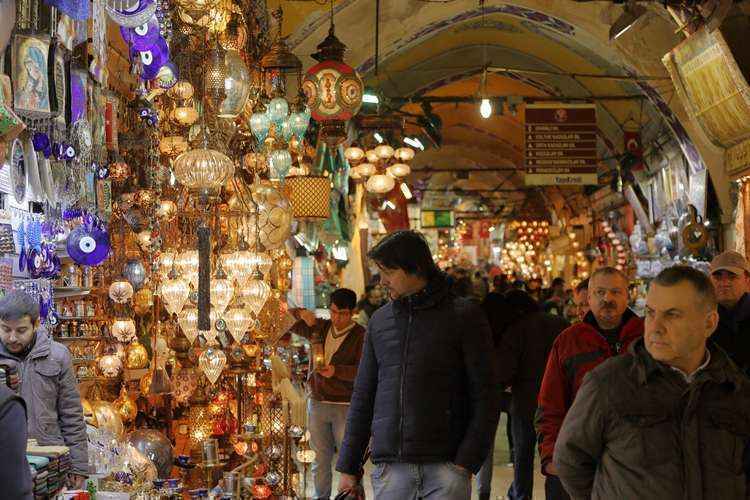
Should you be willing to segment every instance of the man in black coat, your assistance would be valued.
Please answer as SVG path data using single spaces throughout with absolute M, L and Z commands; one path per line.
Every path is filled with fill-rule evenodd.
M 734 251 L 727 251 L 712 259 L 710 271 L 711 280 L 716 290 L 716 294 L 719 305 L 718 310 L 720 319 L 718 327 L 711 337 L 712 342 L 723 349 L 745 374 L 750 374 L 750 293 L 750 267 L 744 256 Z
M 499 340 L 497 368 L 500 387 L 511 386 L 512 390 L 510 409 L 512 431 L 514 446 L 514 480 L 508 492 L 508 498 L 512 500 L 524 500 L 532 497 L 533 483 L 534 449 L 536 438 L 534 427 L 534 417 L 537 406 L 537 399 L 550 350 L 555 339 L 569 324 L 562 317 L 542 312 L 537 302 L 526 292 L 519 290 L 514 290 L 507 293 L 505 298 L 508 311 L 505 315 L 505 325 Z
M 0 385 L 0 448 L 6 460 L 0 470 L 0 488 L 3 492 L 2 497 L 22 500 L 33 499 L 31 474 L 26 457 L 27 433 L 26 408 L 23 399 L 5 385 Z
M 491 333 L 485 316 L 477 305 L 452 293 L 444 275 L 436 267 L 427 243 L 420 234 L 412 231 L 398 231 L 385 237 L 369 254 L 381 271 L 381 283 L 389 290 L 392 301 L 376 311 L 370 321 L 349 411 L 346 432 L 336 469 L 342 473 L 339 492 L 356 487 L 365 449 L 372 438 L 372 460 L 376 467 L 371 477 L 375 496 L 378 500 L 433 499 L 469 500 L 471 493 L 471 475 L 479 470 L 489 450 L 498 419 L 493 367 Z

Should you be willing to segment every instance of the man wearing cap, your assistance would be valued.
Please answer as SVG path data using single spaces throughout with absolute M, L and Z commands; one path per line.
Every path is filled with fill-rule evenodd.
M 750 288 L 750 267 L 743 255 L 735 251 L 726 251 L 713 259 L 710 270 L 712 281 L 716 290 L 717 299 L 719 303 L 718 309 L 720 318 L 719 324 L 712 337 L 713 342 L 724 350 L 743 372 L 750 375 L 750 296 L 748 292 Z

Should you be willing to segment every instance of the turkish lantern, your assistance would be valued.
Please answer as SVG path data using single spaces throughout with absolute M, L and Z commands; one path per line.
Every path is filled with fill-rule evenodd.
M 354 69 L 342 61 L 346 46 L 336 38 L 332 23 L 328 35 L 325 40 L 318 45 L 318 51 L 311 57 L 320 62 L 308 70 L 302 82 L 302 88 L 307 98 L 307 103 L 313 118 L 321 122 L 337 120 L 344 121 L 353 117 L 361 108 L 364 86 L 362 80 Z

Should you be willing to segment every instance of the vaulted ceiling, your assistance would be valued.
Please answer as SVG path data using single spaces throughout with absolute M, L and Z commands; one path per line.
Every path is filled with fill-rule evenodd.
M 499 96 L 586 98 L 592 96 L 643 96 L 642 86 L 648 86 L 665 101 L 673 95 L 673 87 L 659 59 L 680 41 L 673 24 L 662 7 L 655 7 L 640 20 L 630 37 L 612 44 L 607 37 L 610 26 L 623 9 L 608 2 L 580 3 L 570 0 L 523 0 L 508 2 L 465 0 L 438 3 L 421 0 L 381 0 L 377 69 L 375 63 L 375 2 L 363 0 L 340 0 L 334 4 L 336 35 L 350 48 L 345 61 L 359 69 L 367 85 L 387 97 L 417 99 L 427 96 L 477 96 L 484 67 L 526 70 L 522 72 L 501 71 L 488 73 L 486 94 Z M 468 190 L 498 190 L 494 194 L 478 191 L 474 198 L 506 207 L 506 214 L 535 206 L 582 207 L 581 188 L 525 188 L 523 176 L 523 109 L 514 115 L 508 111 L 482 119 L 476 103 L 450 103 L 434 103 L 431 108 L 442 120 L 443 144 L 439 149 L 431 148 L 419 153 L 413 163 L 413 179 L 426 179 L 430 189 L 460 188 L 460 198 L 472 198 Z M 667 130 L 663 117 L 647 99 L 598 100 L 599 158 L 606 159 L 621 153 L 623 128 L 640 127 L 646 142 Z M 327 33 L 329 14 L 328 7 L 314 7 L 312 3 L 282 2 L 289 24 L 290 44 L 298 55 L 310 54 Z M 641 82 L 571 75 L 646 75 L 656 78 Z M 418 102 L 406 104 L 399 110 L 416 116 L 423 112 Z M 468 177 L 445 172 L 433 171 L 472 169 Z M 602 162 L 602 171 L 612 167 L 611 163 Z

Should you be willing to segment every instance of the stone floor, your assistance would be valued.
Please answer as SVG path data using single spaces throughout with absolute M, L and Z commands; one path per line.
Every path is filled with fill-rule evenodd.
M 499 500 L 505 499 L 505 495 L 513 479 L 513 468 L 508 465 L 509 459 L 509 448 L 505 431 L 506 425 L 504 413 L 500 422 L 498 431 L 496 435 L 492 489 L 492 500 Z M 535 467 L 534 490 L 533 500 L 544 500 L 544 477 L 539 473 L 538 458 Z M 371 469 L 371 464 L 366 465 L 365 486 L 366 494 L 368 499 L 374 499 L 369 478 L 369 472 Z M 314 498 L 314 491 L 311 474 L 308 474 L 308 479 L 307 498 Z M 338 482 L 338 474 L 334 473 L 333 483 L 335 489 Z M 476 499 L 478 494 L 474 490 L 472 498 Z

